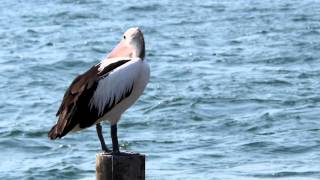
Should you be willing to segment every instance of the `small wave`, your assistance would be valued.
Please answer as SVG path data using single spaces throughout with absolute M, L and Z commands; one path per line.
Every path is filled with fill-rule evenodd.
M 145 113 L 149 113 L 155 110 L 166 108 L 173 107 L 180 105 L 187 104 L 187 103 L 183 101 L 185 99 L 181 97 L 172 97 L 174 98 L 166 99 L 162 100 L 162 101 L 146 110 Z
M 50 168 L 43 169 L 35 168 L 29 168 L 25 173 L 37 179 L 48 179 L 48 177 L 50 177 L 49 179 L 76 179 L 81 178 L 83 173 L 85 173 L 84 170 L 76 166 L 79 166 L 75 164 L 71 165 L 65 165 L 65 163 L 58 163 L 57 161 L 56 165 Z
M 73 4 L 74 6 L 75 2 L 77 4 L 95 4 L 100 2 L 101 1 L 93 0 L 60 0 L 59 3 L 64 4 Z
M 284 154 L 288 154 L 305 153 L 313 150 L 313 148 L 317 148 L 318 147 L 317 145 L 313 146 L 293 145 L 295 146 L 282 146 L 274 147 L 272 151 L 271 152 L 275 153 Z
M 49 150 L 51 148 L 44 143 L 38 140 L 34 139 L 18 138 L 13 137 L 9 137 L 7 138 L 2 138 L 2 140 L 0 142 L 2 146 L 2 148 L 10 149 L 14 149 L 12 148 L 19 150 L 23 149 L 25 153 L 29 152 L 31 153 L 40 152 L 44 152 Z
M 90 13 L 82 13 L 78 12 L 80 13 L 75 13 L 70 15 L 70 19 L 97 19 L 99 18 L 98 14 Z
M 306 35 L 312 36 L 317 35 L 317 37 L 320 33 L 320 31 L 316 30 L 312 30 L 305 32 L 300 35 L 303 36 L 308 36 Z M 306 42 L 305 42 L 306 44 L 308 43 Z
M 212 5 L 201 5 L 199 6 L 200 8 L 209 9 L 213 11 L 214 12 L 224 12 L 226 10 L 226 6 L 222 5 L 214 4 Z
M 1 137 L 6 137 L 10 138 L 17 137 L 32 138 L 41 137 L 46 137 L 47 135 L 47 131 L 41 131 L 37 130 L 33 131 L 29 130 L 30 131 L 24 131 L 17 129 L 13 129 L 15 130 L 11 130 L 1 131 Z
M 262 85 L 266 86 L 264 85 L 277 86 L 291 86 L 293 85 L 289 82 L 288 81 L 275 79 L 276 80 L 262 81 L 254 81 L 250 83 L 255 84 Z
M 255 177 L 262 178 L 272 178 L 279 177 L 277 178 L 282 177 L 303 177 L 316 175 L 320 175 L 320 171 L 306 171 L 302 172 L 290 171 L 282 171 L 280 172 L 268 173 L 256 174 L 252 175 Z
M 257 142 L 252 142 L 243 144 L 240 146 L 247 148 L 245 149 L 250 148 L 264 148 L 269 147 L 275 144 L 273 142 L 261 141 L 255 141 Z
M 92 13 L 88 12 L 72 12 L 72 13 L 68 11 L 65 11 L 61 12 L 51 15 L 57 18 L 67 18 L 71 20 L 82 19 L 95 19 L 99 18 L 99 15 L 97 14 Z
M 295 15 L 297 16 L 293 18 L 292 21 L 297 22 L 303 22 L 308 21 L 308 16 L 304 15 Z
M 277 57 L 265 59 L 260 62 L 265 62 L 267 64 L 275 65 L 279 65 L 290 64 L 295 63 L 301 59 L 297 57 L 288 57 L 282 56 L 284 57 Z
M 271 8 L 269 8 L 265 7 L 267 8 L 259 7 L 249 7 L 251 8 L 246 8 L 242 11 L 249 12 L 253 12 L 251 13 L 257 12 L 261 13 L 262 12 L 269 12 L 275 10 Z
M 151 5 L 137 6 L 131 6 L 127 7 L 127 9 L 125 10 L 132 11 L 144 11 L 142 12 L 149 11 L 155 11 L 159 9 L 161 7 L 157 4 L 155 4 Z
M 103 53 L 104 54 L 106 52 L 105 49 L 106 48 L 96 47 L 92 47 L 91 50 L 98 53 Z
M 57 68 L 60 69 L 60 68 L 63 69 L 67 69 L 69 70 L 70 68 L 81 67 L 87 67 L 91 66 L 87 63 L 83 61 L 79 60 L 69 60 L 67 61 L 60 61 L 53 64 L 51 65 L 54 66 L 57 70 Z M 95 64 L 90 64 L 93 65 Z

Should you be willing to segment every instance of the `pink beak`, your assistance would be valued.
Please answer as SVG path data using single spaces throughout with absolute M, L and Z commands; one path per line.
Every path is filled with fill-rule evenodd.
M 111 51 L 107 57 L 108 58 L 125 57 L 131 57 L 132 55 L 132 49 L 126 45 L 123 41 L 120 41 L 118 45 Z

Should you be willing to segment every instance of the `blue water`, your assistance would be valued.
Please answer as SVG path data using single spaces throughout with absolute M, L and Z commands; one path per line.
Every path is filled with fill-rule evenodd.
M 125 30 L 130 27 L 139 26 L 145 34 L 147 58 L 151 68 L 151 77 L 150 82 L 144 94 L 135 105 L 124 114 L 119 125 L 119 138 L 121 149 L 147 154 L 146 175 L 148 179 L 164 180 L 169 179 L 185 180 L 204 179 L 320 179 L 320 2 L 309 0 L 279 1 L 275 0 L 203 1 L 190 0 L 140 1 L 64 0 L 42 1 L 2 0 L 0 6 L 0 179 L 95 179 L 95 156 L 100 147 L 94 127 L 75 134 L 70 134 L 58 141 L 47 140 L 47 132 L 56 121 L 55 114 L 61 101 L 63 94 L 73 78 L 98 62 L 113 48 Z M 104 124 L 105 137 L 110 147 L 109 126 Z

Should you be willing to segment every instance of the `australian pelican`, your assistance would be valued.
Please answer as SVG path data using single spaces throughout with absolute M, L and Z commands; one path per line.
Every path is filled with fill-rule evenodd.
M 101 145 L 103 151 L 111 152 L 105 144 L 100 123 L 101 121 L 108 120 L 111 125 L 111 135 L 113 148 L 112 152 L 116 154 L 120 153 L 118 144 L 117 131 L 117 124 L 120 119 L 122 114 L 136 101 L 143 92 L 149 80 L 150 71 L 149 66 L 144 59 L 145 55 L 145 47 L 143 34 L 139 28 L 129 28 L 124 34 L 120 42 L 111 52 L 106 58 L 96 65 L 90 68 L 89 70 L 75 78 L 67 90 L 64 95 L 63 100 L 57 113 L 58 118 L 57 122 L 48 133 L 48 137 L 53 140 L 64 136 L 70 132 L 78 131 L 96 124 L 96 129 Z

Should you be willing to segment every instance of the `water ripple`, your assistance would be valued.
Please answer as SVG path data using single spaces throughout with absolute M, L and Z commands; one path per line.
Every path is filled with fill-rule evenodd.
M 119 125 L 119 142 L 122 150 L 140 152 L 147 155 L 147 179 L 202 179 L 267 179 L 273 178 L 296 179 L 319 179 L 320 159 L 319 161 L 320 143 L 319 138 L 320 96 L 319 68 L 320 46 L 318 38 L 320 32 L 319 15 L 320 5 L 311 0 L 299 1 L 281 1 L 259 2 L 250 0 L 230 1 L 156 1 L 140 2 L 85 0 L 27 1 L 19 3 L 6 0 L 0 4 L 0 46 L 0 99 L 0 146 L 1 152 L 0 179 L 93 179 L 95 164 L 95 155 L 100 149 L 94 126 L 79 133 L 74 133 L 56 141 L 48 141 L 47 132 L 56 121 L 55 115 L 64 92 L 75 76 L 80 74 L 103 58 L 121 38 L 121 33 L 131 26 L 139 26 L 144 32 L 146 43 L 146 59 L 151 65 L 151 80 L 144 94 L 134 106 L 124 114 Z M 111 146 L 108 124 L 103 124 L 107 145 Z

